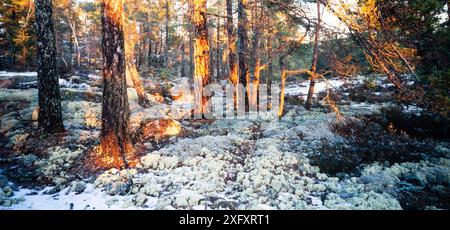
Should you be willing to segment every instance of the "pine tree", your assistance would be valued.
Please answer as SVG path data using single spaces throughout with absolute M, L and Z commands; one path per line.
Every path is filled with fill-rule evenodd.
M 25 0 L 2 0 L 0 3 L 0 65 L 5 65 L 6 68 L 13 69 L 18 67 L 25 68 L 35 63 L 34 57 L 36 56 L 36 31 L 34 27 L 35 18 L 33 1 Z
M 52 19 L 52 0 L 36 0 L 35 3 L 36 28 L 38 37 L 38 42 L 37 46 L 38 50 L 38 73 L 39 105 L 39 112 L 38 125 L 46 133 L 53 133 L 60 132 L 64 130 L 61 107 L 61 100 L 59 82 L 57 72 L 56 59 L 57 55 L 56 53 L 55 36 Z
M 306 102 L 304 107 L 308 110 L 311 109 L 312 102 L 312 98 L 314 94 L 315 90 L 315 84 L 317 73 L 317 66 L 319 51 L 319 39 L 321 27 L 321 16 L 320 7 L 321 5 L 319 1 L 317 1 L 317 20 L 315 32 L 315 36 L 313 52 L 313 58 L 311 68 L 311 72 L 315 74 L 311 76 L 310 77 L 310 84 Z
M 209 65 L 210 57 L 210 45 L 209 43 L 206 13 L 206 0 L 193 0 L 193 13 L 192 22 L 194 26 L 195 37 L 194 54 L 195 61 L 194 78 L 194 93 L 196 106 L 195 104 L 195 115 L 204 115 L 210 112 L 208 103 L 209 97 L 203 95 L 203 88 L 210 83 Z
M 102 114 L 101 143 L 96 164 L 105 167 L 116 167 L 116 168 L 132 166 L 132 157 L 133 149 L 129 129 L 129 120 L 130 112 L 127 94 L 126 75 L 124 33 L 123 0 L 103 0 L 102 9 L 102 42 L 103 64 L 103 91 Z
M 250 75 L 248 67 L 248 17 L 247 19 L 248 11 L 248 0 L 238 0 L 238 32 L 237 30 L 238 38 L 238 45 L 239 67 L 239 83 L 243 85 L 247 92 L 243 95 L 244 99 L 245 111 L 248 111 L 249 105 L 249 100 L 250 92 L 248 87 L 250 79 Z
M 229 78 L 230 81 L 236 88 L 239 83 L 238 70 L 237 49 L 236 40 L 236 30 L 233 21 L 233 11 L 232 0 L 226 0 L 227 22 L 226 24 L 227 30 L 228 49 L 229 69 L 230 67 Z M 237 89 L 235 89 L 234 102 L 234 108 L 236 109 L 238 105 L 237 104 Z

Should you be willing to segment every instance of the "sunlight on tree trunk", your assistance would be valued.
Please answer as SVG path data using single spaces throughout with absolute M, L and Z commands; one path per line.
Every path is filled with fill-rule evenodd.
M 215 63 L 216 75 L 216 82 L 220 82 L 221 78 L 221 52 L 220 45 L 221 47 L 220 29 L 220 18 L 217 18 L 216 37 L 216 59 Z
M 227 25 L 228 49 L 229 69 L 230 67 L 229 78 L 230 82 L 234 85 L 234 99 L 233 97 L 234 105 L 234 109 L 236 110 L 238 106 L 238 91 L 237 84 L 239 84 L 238 69 L 237 57 L 236 30 L 233 21 L 233 13 L 232 0 L 226 0 L 227 20 Z
M 195 33 L 194 58 L 195 58 L 194 81 L 194 90 L 195 106 L 194 113 L 197 115 L 209 113 L 209 104 L 208 106 L 209 97 L 203 95 L 203 87 L 209 84 L 210 80 L 209 69 L 209 59 L 210 51 L 208 34 L 206 14 L 206 0 L 193 0 L 193 16 L 192 21 L 194 25 Z
M 127 24 L 125 31 L 125 49 L 126 73 L 131 79 L 138 95 L 138 102 L 142 107 L 146 108 L 150 107 L 150 103 L 142 85 L 140 77 L 136 66 L 136 62 L 135 44 L 139 38 L 136 29 L 135 21 L 134 23 L 130 20 Z
M 286 68 L 284 63 L 281 59 L 280 61 L 281 75 L 281 86 L 280 97 L 280 101 L 278 111 L 278 116 L 280 119 L 283 115 L 284 110 L 285 92 L 286 73 Z
M 261 72 L 266 66 L 261 66 L 260 51 L 260 42 L 261 32 L 260 27 L 261 22 L 260 21 L 262 12 L 259 11 L 260 8 L 259 1 L 254 1 L 252 9 L 253 39 L 252 43 L 251 62 L 251 69 L 253 72 L 253 79 L 251 80 L 251 84 L 249 101 L 249 105 L 254 111 L 257 107 L 258 103 L 258 92 L 260 81 Z
M 127 94 L 126 77 L 124 33 L 123 0 L 103 0 L 102 11 L 102 41 L 103 63 L 103 91 L 101 141 L 96 160 L 95 165 L 100 167 L 109 168 L 113 167 L 118 168 L 133 166 L 134 152 L 129 131 L 129 119 L 130 113 Z
M 310 76 L 310 77 L 314 76 L 318 76 L 317 75 L 316 73 L 309 70 L 304 69 L 294 70 L 287 70 L 286 65 L 282 57 L 279 61 L 280 62 L 281 74 L 281 85 L 280 100 L 278 113 L 278 117 L 280 118 L 282 117 L 284 112 L 285 92 L 285 85 L 287 77 L 294 75 L 306 74 Z

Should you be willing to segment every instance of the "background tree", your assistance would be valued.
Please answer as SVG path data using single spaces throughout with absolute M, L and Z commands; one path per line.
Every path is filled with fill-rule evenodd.
M 233 84 L 235 88 L 234 103 L 234 108 L 237 109 L 237 103 L 238 91 L 236 87 L 239 83 L 238 67 L 237 50 L 236 30 L 234 25 L 233 14 L 233 7 L 232 0 L 226 0 L 226 4 L 227 20 L 226 24 L 227 30 L 227 46 L 228 52 L 229 74 L 229 81 Z
M 195 107 L 195 113 L 203 114 L 204 115 L 210 112 L 208 104 L 209 97 L 203 95 L 203 87 L 209 84 L 210 80 L 209 67 L 209 62 L 210 48 L 209 43 L 206 13 L 206 0 L 193 0 L 192 4 L 193 8 L 193 13 L 192 22 L 194 26 L 195 30 L 195 39 L 194 54 L 195 60 L 194 81 L 194 85 Z
M 249 98 L 250 92 L 248 87 L 250 80 L 250 75 L 248 67 L 248 7 L 248 0 L 238 0 L 238 28 L 237 32 L 238 38 L 238 47 L 239 69 L 239 84 L 242 84 L 246 90 L 245 89 L 246 93 L 241 97 L 244 97 L 244 101 L 245 111 L 248 111 L 249 105 Z
M 310 78 L 310 83 L 307 98 L 305 105 L 305 108 L 309 110 L 310 109 L 312 104 L 312 100 L 315 90 L 315 83 L 317 75 L 317 66 L 319 55 L 319 40 L 321 25 L 321 13 L 320 9 L 321 5 L 319 1 L 318 0 L 316 4 L 317 6 L 317 19 L 315 31 L 314 45 L 313 52 L 313 56 L 311 68 L 311 72 L 314 73 Z
M 58 64 L 59 72 L 68 72 L 72 71 L 72 68 L 77 68 L 80 66 L 81 58 L 80 44 L 79 40 L 80 34 L 79 30 L 80 20 L 80 14 L 79 9 L 73 0 L 60 0 L 53 3 L 54 15 L 55 18 L 59 19 L 59 23 L 57 23 L 55 27 L 56 35 L 56 42 L 58 53 Z
M 27 69 L 35 66 L 36 48 L 36 31 L 34 27 L 35 19 L 34 2 L 31 0 L 1 0 L 0 5 L 0 68 L 7 69 Z
M 169 28 L 170 18 L 169 1 L 167 0 L 165 0 L 164 6 L 165 14 L 165 36 L 164 49 L 164 53 L 166 64 L 167 66 L 168 57 L 170 46 Z
M 151 105 L 142 85 L 139 73 L 137 68 L 141 54 L 141 50 L 139 49 L 142 43 L 139 41 L 141 40 L 138 31 L 139 26 L 143 24 L 138 22 L 137 18 L 141 12 L 139 6 L 139 1 L 133 1 L 128 3 L 127 8 L 128 9 L 125 13 L 125 24 L 126 24 L 124 33 L 125 35 L 125 48 L 126 70 L 126 74 L 133 84 L 138 96 L 138 102 L 142 107 L 147 108 Z

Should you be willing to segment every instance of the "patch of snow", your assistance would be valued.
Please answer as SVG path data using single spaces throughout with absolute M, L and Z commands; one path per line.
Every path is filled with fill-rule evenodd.
M 314 93 L 313 97 L 316 97 L 316 95 L 322 92 L 326 92 L 328 90 L 335 90 L 339 88 L 343 85 L 344 85 L 344 81 L 338 78 L 333 78 L 325 81 L 323 80 L 315 83 Z M 303 101 L 307 99 L 307 97 L 309 89 L 309 81 L 305 81 L 295 85 L 287 85 L 285 89 L 285 95 L 290 96 L 298 96 L 302 97 Z
M 32 77 L 37 77 L 37 72 L 14 72 L 0 71 L 0 77 L 13 77 L 17 76 Z
M 0 209 L 9 210 L 89 210 L 104 210 L 135 209 L 154 209 L 154 206 L 140 207 L 134 206 L 132 203 L 133 196 L 116 196 L 112 197 L 108 195 L 100 189 L 95 188 L 93 184 L 86 184 L 86 188 L 83 193 L 77 194 L 68 190 L 71 188 L 66 188 L 55 194 L 43 194 L 52 187 L 48 187 L 40 191 L 21 188 L 14 194 L 13 198 L 24 198 L 24 201 L 9 207 L 4 207 L 0 206 Z M 157 198 L 147 198 L 154 201 Z M 147 205 L 153 202 L 147 201 Z

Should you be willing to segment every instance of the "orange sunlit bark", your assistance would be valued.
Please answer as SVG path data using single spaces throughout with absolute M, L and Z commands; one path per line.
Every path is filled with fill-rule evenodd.
M 226 0 L 227 20 L 227 24 L 228 50 L 229 68 L 230 66 L 229 78 L 230 82 L 234 85 L 234 97 L 233 95 L 234 109 L 236 110 L 238 107 L 238 90 L 237 85 L 239 84 L 238 69 L 237 54 L 236 31 L 233 20 L 233 15 L 232 0 Z
M 256 107 L 258 104 L 258 91 L 260 83 L 261 71 L 262 71 L 268 66 L 266 65 L 261 65 L 261 61 L 259 57 L 258 57 L 256 61 L 255 69 L 254 74 L 254 78 L 252 82 L 251 93 L 251 97 L 249 98 L 249 102 L 251 107 Z
M 304 69 L 296 70 L 286 70 L 284 64 L 282 65 L 281 82 L 281 87 L 280 102 L 278 110 L 278 117 L 282 118 L 284 109 L 285 93 L 285 88 L 286 78 L 293 75 L 307 74 L 310 76 L 316 76 L 316 73 L 313 72 L 309 70 Z
M 101 138 L 100 145 L 95 152 L 95 167 L 104 168 L 115 168 L 130 167 L 134 166 L 135 158 L 129 130 L 129 119 L 130 113 L 127 92 L 125 72 L 125 51 L 123 24 L 123 0 L 103 0 L 102 9 L 102 42 L 103 64 L 103 90 L 102 113 L 102 127 L 100 137 Z
M 195 33 L 194 56 L 195 60 L 194 71 L 194 88 L 195 106 L 194 113 L 197 115 L 201 114 L 205 114 L 209 112 L 209 104 L 208 106 L 209 97 L 203 95 L 203 87 L 209 84 L 210 80 L 209 69 L 210 49 L 208 35 L 206 14 L 206 0 L 193 0 L 193 14 L 192 21 L 194 25 L 195 29 Z
M 124 23 L 124 19 L 122 14 L 123 10 L 123 4 L 124 0 L 102 0 L 104 9 L 103 10 L 103 17 L 113 26 L 117 28 L 122 28 L 123 30 Z
M 139 39 L 136 29 L 136 25 L 133 25 L 132 21 L 129 21 L 125 29 L 125 49 L 126 69 L 126 73 L 131 79 L 138 95 L 138 102 L 142 107 L 147 108 L 151 105 L 142 85 L 141 81 L 136 65 L 134 48 L 137 40 Z

